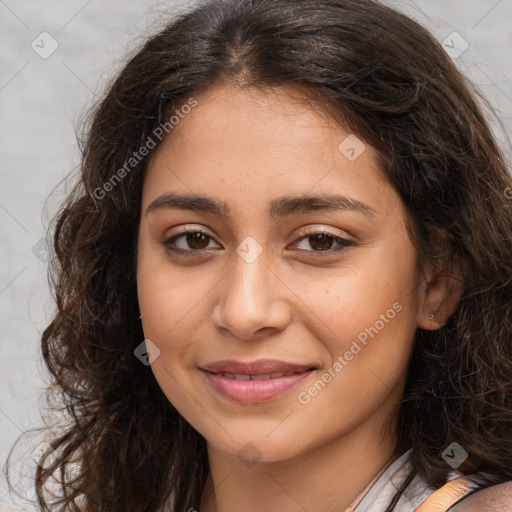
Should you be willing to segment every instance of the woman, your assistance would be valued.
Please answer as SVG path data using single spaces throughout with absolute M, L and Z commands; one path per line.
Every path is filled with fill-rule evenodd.
M 465 80 L 432 36 L 405 16 L 372 0 L 207 1 L 171 22 L 165 30 L 150 39 L 126 65 L 92 115 L 84 148 L 81 178 L 56 219 L 54 276 L 58 313 L 42 335 L 42 352 L 70 418 L 68 428 L 50 444 L 55 457 L 37 468 L 36 491 L 48 510 L 56 510 L 59 498 L 49 498 L 43 487 L 52 475 L 62 479 L 60 504 L 71 510 L 147 511 L 385 511 L 474 510 L 476 496 L 498 496 L 496 508 L 511 505 L 512 453 L 512 347 L 511 180 L 499 150 Z M 67 469 L 76 460 L 74 476 Z

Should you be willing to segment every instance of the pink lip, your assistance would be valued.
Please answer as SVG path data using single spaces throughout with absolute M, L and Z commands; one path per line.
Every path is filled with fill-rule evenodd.
M 237 402 L 248 403 L 256 403 L 270 400 L 290 390 L 315 370 L 311 365 L 301 365 L 274 360 L 263 360 L 245 363 L 240 361 L 230 360 L 223 360 L 201 367 L 202 371 L 215 391 L 227 398 Z M 292 373 L 293 375 L 276 376 L 271 378 L 252 380 L 254 376 L 278 373 Z M 229 376 L 221 375 L 224 373 L 250 376 L 249 380 L 236 380 Z

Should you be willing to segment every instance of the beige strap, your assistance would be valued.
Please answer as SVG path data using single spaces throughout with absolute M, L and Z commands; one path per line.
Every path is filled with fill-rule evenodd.
M 440 488 L 435 491 L 414 510 L 414 512 L 444 512 L 462 498 L 478 487 L 478 483 L 471 481 L 470 476 L 465 475 L 452 479 Z

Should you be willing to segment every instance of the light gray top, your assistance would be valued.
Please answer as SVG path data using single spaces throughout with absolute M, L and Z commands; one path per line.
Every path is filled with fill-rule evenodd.
M 410 449 L 392 463 L 370 488 L 362 500 L 355 508 L 353 512 L 384 512 L 403 482 L 404 482 L 412 468 L 410 462 L 410 456 L 412 449 Z M 436 489 L 427 485 L 423 479 L 416 475 L 403 493 L 393 512 L 411 512 L 423 502 Z

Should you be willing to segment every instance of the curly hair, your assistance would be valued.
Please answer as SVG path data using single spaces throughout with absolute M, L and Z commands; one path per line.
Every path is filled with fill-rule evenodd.
M 376 150 L 382 172 L 405 204 L 419 261 L 438 265 L 449 279 L 462 279 L 465 290 L 455 312 L 439 330 L 417 330 L 397 426 L 400 450 L 412 449 L 412 468 L 434 487 L 445 483 L 451 469 L 440 456 L 448 444 L 455 439 L 470 454 L 457 470 L 465 474 L 489 469 L 498 483 L 512 478 L 512 201 L 506 195 L 512 184 L 503 155 L 495 142 L 474 90 L 428 31 L 404 15 L 373 0 L 208 0 L 179 15 L 133 54 L 92 111 L 86 125 L 80 176 L 54 219 L 51 282 L 57 308 L 54 317 L 41 336 L 42 354 L 52 380 L 47 392 L 70 420 L 50 444 L 57 455 L 54 461 L 36 467 L 36 488 L 40 509 L 92 512 L 154 512 L 168 506 L 175 512 L 198 508 L 209 469 L 205 439 L 175 410 L 158 385 L 149 366 L 142 365 L 133 352 L 145 337 L 139 318 L 136 284 L 136 250 L 143 178 L 151 156 L 138 160 L 115 186 L 105 186 L 179 105 L 217 84 L 231 84 L 241 87 L 292 87 L 329 104 L 335 118 Z M 49 500 L 44 486 L 59 473 L 60 495 Z M 446 233 L 444 247 L 434 244 L 438 232 Z M 79 462 L 78 472 L 69 476 L 69 461 Z

